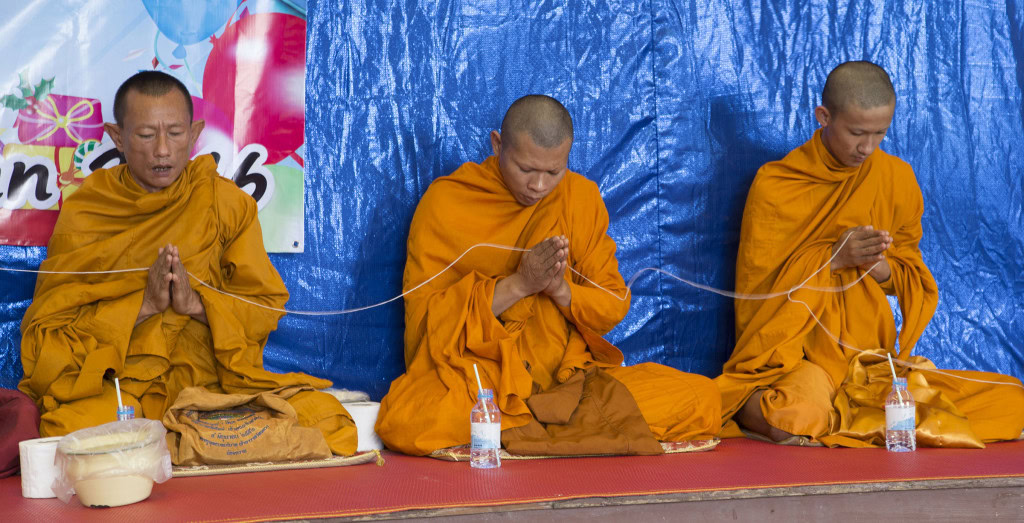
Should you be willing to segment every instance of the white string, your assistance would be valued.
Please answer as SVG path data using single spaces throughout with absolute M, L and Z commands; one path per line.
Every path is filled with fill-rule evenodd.
M 967 381 L 989 384 L 1004 385 L 1011 385 L 1024 388 L 1022 385 L 1010 382 L 1000 382 L 987 380 L 983 380 L 954 374 L 941 370 L 926 367 L 922 365 L 897 358 L 891 360 L 904 367 L 920 371 L 930 372 Z M 885 361 L 887 358 L 879 354 L 858 348 L 843 342 L 835 336 L 825 327 L 806 302 L 789 297 L 789 301 L 803 305 L 814 320 L 831 339 L 839 345 L 866 355 Z M 886 349 L 879 347 L 878 349 L 884 350 L 888 353 Z
M 94 274 L 103 274 L 122 273 L 144 271 L 148 271 L 148 268 L 138 268 L 103 271 L 57 271 L 37 270 L 19 269 L 0 267 L 0 271 L 23 273 L 54 274 L 73 274 L 77 275 Z
M 201 280 L 190 272 L 187 274 L 204 286 L 217 292 L 265 309 L 289 314 L 315 316 L 338 315 L 358 312 L 385 305 L 402 298 L 429 283 L 450 269 L 473 249 L 480 247 L 489 247 L 512 251 L 525 252 L 530 250 L 521 248 L 489 243 L 479 243 L 470 247 L 444 268 L 437 273 L 421 283 L 397 296 L 381 302 L 361 307 L 340 310 L 324 311 L 306 311 L 288 310 L 281 308 L 276 308 L 257 303 L 213 287 Z M 611 292 L 602 287 L 606 292 Z
M 842 347 L 882 359 L 880 355 L 845 343 L 833 334 L 821 321 L 806 302 L 793 298 L 792 293 L 801 289 L 823 292 L 842 292 L 851 288 L 860 282 L 881 262 L 877 262 L 865 271 L 855 281 L 840 287 L 810 287 L 806 284 L 834 261 L 852 235 L 847 235 L 825 264 L 820 267 L 798 285 L 786 291 L 763 294 L 748 294 L 722 290 L 683 278 L 659 268 L 647 267 L 639 270 L 632 275 L 627 284 L 625 293 L 621 296 L 595 282 L 570 266 L 569 269 L 584 280 L 619 300 L 624 301 L 630 296 L 632 287 L 641 274 L 648 271 L 654 271 L 665 275 L 696 288 L 734 299 L 751 300 L 765 300 L 783 296 L 789 301 L 802 304 L 817 324 L 832 340 Z M 346 314 L 363 311 L 385 305 L 402 298 L 426 285 L 450 269 L 471 251 L 480 247 L 487 247 L 516 252 L 529 252 L 529 249 L 490 243 L 478 243 L 468 248 L 453 261 L 434 275 L 401 294 L 381 302 L 356 308 L 327 311 L 302 311 L 271 307 L 213 287 L 190 272 L 186 271 L 188 275 L 204 286 L 216 292 L 264 309 L 296 315 L 321 316 Z M 983 380 L 961 376 L 898 359 L 892 360 L 904 367 L 925 371 L 974 382 L 1001 385 L 1011 385 L 1024 388 L 1017 383 Z M 19 269 L 0 267 L 0 271 L 49 274 L 103 274 L 148 271 L 148 268 L 139 268 L 104 271 L 50 271 Z

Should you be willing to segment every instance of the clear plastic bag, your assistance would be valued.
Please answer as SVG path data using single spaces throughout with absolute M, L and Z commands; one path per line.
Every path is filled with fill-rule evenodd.
M 52 488 L 57 497 L 67 504 L 76 492 L 84 506 L 116 506 L 136 502 L 149 496 L 153 482 L 162 483 L 172 476 L 172 464 L 166 441 L 166 430 L 161 422 L 147 419 L 132 419 L 113 422 L 77 431 L 63 437 L 58 444 L 55 462 L 58 470 Z

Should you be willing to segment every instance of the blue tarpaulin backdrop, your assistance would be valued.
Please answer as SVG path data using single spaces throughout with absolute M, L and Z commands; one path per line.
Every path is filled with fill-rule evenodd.
M 731 289 L 741 216 L 747 190 L 758 167 L 806 141 L 817 127 L 812 114 L 828 71 L 843 60 L 870 59 L 891 73 L 899 97 L 895 119 L 882 147 L 913 165 L 925 198 L 923 252 L 941 288 L 938 310 L 915 350 L 945 368 L 990 370 L 1024 377 L 1024 193 L 1024 113 L 1020 86 L 1024 80 L 1024 8 L 1020 2 L 765 1 L 546 1 L 454 0 L 429 2 L 309 1 L 306 90 L 306 253 L 272 255 L 291 292 L 290 309 L 321 310 L 349 308 L 382 301 L 399 293 L 409 222 L 418 199 L 432 180 L 491 153 L 487 135 L 513 100 L 527 93 L 548 93 L 562 100 L 575 118 L 576 136 L 569 167 L 598 182 L 605 199 L 624 277 L 650 265 L 720 288 Z M 332 317 L 285 317 L 266 348 L 266 363 L 273 371 L 300 370 L 335 380 L 336 386 L 367 390 L 378 400 L 402 369 L 402 306 L 400 301 L 372 311 Z M 718 374 L 734 343 L 731 301 L 649 272 L 637 282 L 631 312 L 608 338 L 625 352 L 628 363 L 651 360 L 711 376 Z M 0 386 L 14 387 L 21 375 L 19 322 L 31 299 L 35 276 L 0 273 Z M 43 248 L 0 247 L 0 264 L 35 269 L 46 254 Z

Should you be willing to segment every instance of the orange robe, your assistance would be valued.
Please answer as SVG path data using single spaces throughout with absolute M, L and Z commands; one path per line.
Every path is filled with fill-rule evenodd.
M 813 138 L 778 162 L 768 163 L 759 170 L 748 195 L 741 230 L 736 289 L 740 293 L 758 294 L 785 292 L 806 281 L 806 287 L 844 287 L 864 274 L 857 268 L 829 271 L 833 245 L 845 229 L 866 224 L 891 233 L 894 243 L 885 254 L 893 275 L 881 285 L 869 276 L 842 292 L 828 292 L 806 288 L 795 291 L 790 302 L 785 296 L 764 300 L 736 300 L 737 345 L 717 382 L 723 396 L 724 435 L 739 435 L 731 418 L 756 390 L 767 389 L 761 400 L 762 411 L 771 426 L 833 446 L 884 446 L 884 403 L 892 379 L 885 354 L 915 363 L 916 370 L 899 367 L 899 374 L 908 377 L 909 389 L 917 402 L 917 439 L 921 446 L 984 447 L 983 442 L 1017 438 L 1024 427 L 1024 392 L 1015 378 L 998 374 L 968 371 L 943 371 L 960 377 L 1011 384 L 984 384 L 937 373 L 929 360 L 910 354 L 937 306 L 937 285 L 924 262 L 919 247 L 923 200 L 912 169 L 903 161 L 878 149 L 859 167 L 844 167 L 825 149 L 818 130 Z M 886 293 L 898 297 L 903 323 L 898 336 Z M 869 351 L 864 353 L 841 346 L 815 321 L 809 310 L 844 344 Z
M 473 364 L 478 364 L 484 387 L 495 389 L 495 400 L 502 412 L 502 429 L 524 426 L 533 418 L 526 401 L 534 391 L 545 391 L 566 380 L 578 370 L 597 366 L 605 369 L 628 388 L 656 439 L 685 440 L 717 433 L 720 401 L 711 380 L 652 363 L 622 368 L 623 353 L 601 337 L 621 321 L 629 308 L 629 299 L 621 300 L 566 271 L 572 295 L 570 307 L 561 307 L 543 293 L 524 298 L 495 318 L 491 310 L 496 282 L 516 272 L 522 253 L 479 246 L 464 256 L 452 268 L 405 298 L 405 352 L 407 371 L 393 382 L 381 405 L 376 431 L 390 448 L 414 455 L 470 442 L 469 414 L 477 398 Z M 626 297 L 626 288 L 617 266 L 615 242 L 607 235 L 608 216 L 596 184 L 570 171 L 550 194 L 531 207 L 519 205 L 504 184 L 495 156 L 480 164 L 466 163 L 451 175 L 434 180 L 418 206 L 410 228 L 404 286 L 407 290 L 435 275 L 475 243 L 492 243 L 528 249 L 550 236 L 565 235 L 569 240 L 569 265 L 617 296 Z
M 39 274 L 34 298 L 22 322 L 22 360 L 25 374 L 18 388 L 34 399 L 42 412 L 40 432 L 43 436 L 59 435 L 114 420 L 117 402 L 112 377 L 119 377 L 124 404 L 135 406 L 136 416 L 159 420 L 183 388 L 196 385 L 215 392 L 252 393 L 291 385 L 330 386 L 330 382 L 300 373 L 276 374 L 263 369 L 262 350 L 282 313 L 263 309 L 216 292 L 191 281 L 205 305 L 209 326 L 168 309 L 135 326 L 147 280 L 147 271 L 106 274 Z M 190 162 L 174 185 L 148 194 L 132 178 L 126 165 L 94 172 L 63 205 L 40 270 L 69 271 L 105 271 L 150 267 L 161 247 L 170 242 L 178 247 L 182 262 L 190 272 L 216 288 L 271 307 L 283 308 L 289 294 L 264 249 L 255 202 L 231 181 L 217 175 L 212 157 L 202 156 Z M 335 398 L 320 391 L 307 391 L 290 399 L 303 425 L 320 427 L 334 453 L 352 454 L 356 447 L 356 431 L 350 416 Z

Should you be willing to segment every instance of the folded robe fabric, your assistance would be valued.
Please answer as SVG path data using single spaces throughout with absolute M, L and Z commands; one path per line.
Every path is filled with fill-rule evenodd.
M 731 418 L 756 389 L 767 389 L 761 400 L 761 408 L 770 425 L 793 434 L 808 436 L 829 445 L 868 446 L 884 444 L 884 402 L 891 380 L 886 351 L 914 363 L 916 370 L 901 368 L 918 403 L 918 441 L 920 445 L 979 447 L 986 441 L 1016 437 L 1024 424 L 1024 395 L 1015 378 L 990 373 L 948 372 L 1011 385 L 982 384 L 927 371 L 935 366 L 922 357 L 910 355 L 936 308 L 939 290 L 918 249 L 922 234 L 923 199 L 910 165 L 878 148 L 858 167 L 846 167 L 836 161 L 824 146 L 819 129 L 811 139 L 779 161 L 763 165 L 750 189 L 743 218 L 737 266 L 736 292 L 748 294 L 783 293 L 802 285 L 790 295 L 763 300 L 735 300 L 737 345 L 716 381 L 722 393 L 724 434 L 737 435 Z M 869 276 L 853 284 L 864 272 L 854 267 L 831 272 L 832 247 L 846 229 L 863 225 L 890 232 L 894 242 L 886 254 L 892 277 L 881 285 Z M 903 320 L 898 336 L 886 293 L 897 296 Z M 1001 404 L 1017 413 L 1005 413 L 992 406 Z M 845 345 L 868 351 L 863 353 L 840 345 L 832 334 Z
M 22 322 L 22 361 L 25 375 L 18 387 L 36 401 L 42 413 L 39 433 L 48 437 L 115 420 L 117 402 L 111 377 L 119 377 L 124 402 L 136 408 L 136 415 L 159 420 L 183 388 L 198 386 L 217 392 L 249 394 L 289 386 L 329 387 L 330 382 L 300 373 L 276 374 L 263 369 L 263 347 L 282 314 L 227 296 L 190 281 L 205 305 L 209 326 L 169 309 L 135 325 L 147 278 L 147 271 L 98 274 L 39 274 L 33 301 Z M 151 267 L 161 246 L 175 244 L 186 269 L 207 284 L 264 306 L 282 308 L 289 295 L 264 250 L 255 202 L 230 180 L 218 176 L 213 158 L 205 154 L 191 161 L 172 186 L 149 194 L 136 183 L 125 165 L 93 172 L 78 190 L 64 202 L 41 269 L 57 271 L 113 271 Z M 349 455 L 356 450 L 356 426 L 338 401 L 326 393 L 310 390 L 291 397 L 303 425 L 320 427 L 335 453 Z
M 620 371 L 623 353 L 601 337 L 624 317 L 630 302 L 617 265 L 614 242 L 607 234 L 608 216 L 596 184 L 569 170 L 556 188 L 536 205 L 526 207 L 518 203 L 504 184 L 495 156 L 480 164 L 466 163 L 450 175 L 434 180 L 418 206 L 410 228 L 404 286 L 407 290 L 436 275 L 428 284 L 405 297 L 405 342 L 406 372 L 394 381 L 382 402 L 376 430 L 388 448 L 415 455 L 470 442 L 469 413 L 477 399 L 473 364 L 477 364 L 484 386 L 495 390 L 495 400 L 502 413 L 502 429 L 524 426 L 534 418 L 525 402 L 534 391 L 546 391 L 578 372 L 595 366 Z M 475 244 L 490 243 L 527 249 L 556 234 L 569 239 L 569 265 L 606 290 L 599 289 L 567 269 L 565 276 L 573 296 L 569 307 L 560 307 L 544 294 L 525 297 L 496 318 L 491 309 L 496 282 L 514 273 L 523 253 L 486 247 L 472 249 L 445 272 L 441 270 Z M 666 368 L 628 374 L 671 384 L 659 390 L 684 390 L 693 397 L 656 396 L 646 401 L 636 398 L 644 417 L 659 420 L 663 433 L 679 440 L 717 433 L 719 396 L 709 379 Z M 647 390 L 644 384 L 623 383 L 631 390 Z
M 662 446 L 650 431 L 635 401 L 626 387 L 600 368 L 593 368 L 586 371 L 577 371 L 570 379 L 548 391 L 531 396 L 527 401 L 535 418 L 525 425 L 502 431 L 502 443 L 505 449 L 514 454 L 537 456 L 600 455 L 604 454 L 625 455 L 651 455 L 664 453 Z

